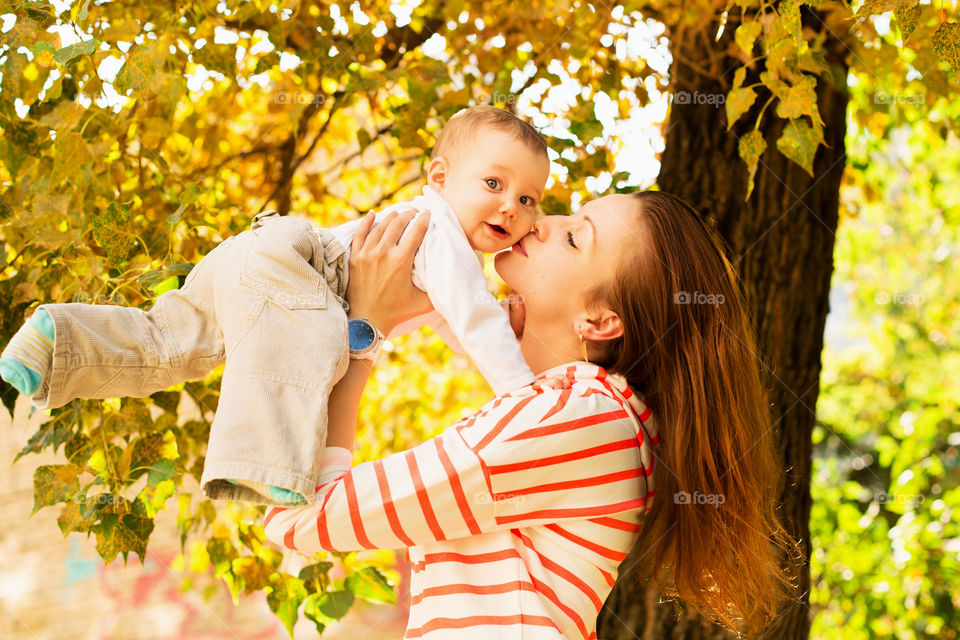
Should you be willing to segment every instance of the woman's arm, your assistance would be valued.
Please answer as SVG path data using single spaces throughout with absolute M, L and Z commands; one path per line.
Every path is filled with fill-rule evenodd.
M 401 322 L 430 310 L 431 306 L 428 296 L 413 285 L 410 277 L 414 256 L 426 232 L 429 222 L 429 213 L 424 213 L 413 224 L 408 234 L 401 239 L 402 234 L 416 212 L 412 210 L 399 215 L 391 214 L 374 228 L 374 217 L 370 214 L 358 227 L 351 246 L 350 271 L 347 296 L 350 305 L 348 319 L 366 318 L 386 336 Z M 374 363 L 368 359 L 351 359 L 346 373 L 331 391 L 328 408 L 328 433 L 327 446 L 335 446 L 353 450 L 357 414 L 360 400 Z
M 354 466 L 343 476 L 320 487 L 315 504 L 289 508 L 269 508 L 264 523 L 267 537 L 276 543 L 307 552 L 320 550 L 335 551 L 404 547 L 510 529 L 591 518 L 618 518 L 628 529 L 636 523 L 649 495 L 647 480 L 650 470 L 644 467 L 632 421 L 612 398 L 596 392 L 595 386 L 578 385 L 566 390 L 527 387 L 523 394 L 497 397 L 469 418 L 445 430 L 441 435 L 410 450 Z

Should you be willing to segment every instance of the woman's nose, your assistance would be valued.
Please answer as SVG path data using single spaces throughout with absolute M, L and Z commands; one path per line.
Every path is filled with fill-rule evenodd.
M 541 241 L 544 239 L 547 225 L 547 216 L 543 216 L 535 219 L 533 225 L 533 231 L 536 235 L 538 240 Z

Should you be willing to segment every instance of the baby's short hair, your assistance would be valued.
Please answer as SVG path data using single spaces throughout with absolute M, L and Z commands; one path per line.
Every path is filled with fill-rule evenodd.
M 451 157 L 456 150 L 472 138 L 481 129 L 486 127 L 512 134 L 533 150 L 540 153 L 546 158 L 548 146 L 543 135 L 530 124 L 508 111 L 488 105 L 478 105 L 458 111 L 441 130 L 431 155 L 431 159 L 439 157 Z

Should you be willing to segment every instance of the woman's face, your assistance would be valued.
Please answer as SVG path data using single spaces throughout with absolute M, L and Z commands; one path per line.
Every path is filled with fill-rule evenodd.
M 545 216 L 535 220 L 533 230 L 507 251 L 499 253 L 495 260 L 496 270 L 523 303 L 524 324 L 528 327 L 533 323 L 564 321 L 573 325 L 578 314 L 584 311 L 586 294 L 614 274 L 624 248 L 639 243 L 639 208 L 636 198 L 630 195 L 611 195 L 586 203 L 577 214 L 566 216 Z

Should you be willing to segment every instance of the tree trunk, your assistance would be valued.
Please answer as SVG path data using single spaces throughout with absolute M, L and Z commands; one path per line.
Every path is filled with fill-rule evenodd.
M 773 420 L 787 477 L 782 502 L 786 527 L 792 536 L 801 540 L 805 563 L 800 568 L 799 602 L 784 608 L 780 617 L 763 637 L 790 640 L 807 639 L 810 631 L 809 590 L 809 538 L 811 443 L 819 385 L 820 359 L 833 263 L 832 256 L 838 218 L 839 188 L 845 164 L 846 90 L 819 79 L 817 87 L 818 105 L 825 127 L 825 143 L 814 159 L 814 179 L 775 148 L 785 122 L 773 117 L 773 106 L 767 110 L 760 128 L 768 145 L 761 158 L 751 199 L 745 203 L 747 171 L 737 152 L 738 138 L 751 130 L 757 114 L 769 95 L 762 89 L 753 109 L 728 133 L 724 108 L 714 96 L 725 95 L 740 62 L 726 54 L 736 25 L 728 25 L 722 38 L 715 42 L 716 23 L 707 31 L 686 31 L 671 43 L 675 59 L 671 69 L 675 96 L 688 92 L 682 104 L 675 97 L 668 124 L 659 185 L 662 190 L 679 195 L 712 221 L 729 246 L 730 257 L 738 271 L 757 334 Z M 597 622 L 600 640 L 714 639 L 735 637 L 683 609 L 678 616 L 673 604 L 659 603 L 660 595 L 637 580 L 632 557 L 621 566 L 621 575 Z M 832 77 L 846 78 L 845 44 L 827 31 L 827 63 L 840 67 Z M 808 13 L 803 26 L 823 30 L 823 21 Z M 748 71 L 746 85 L 755 82 L 760 70 Z

